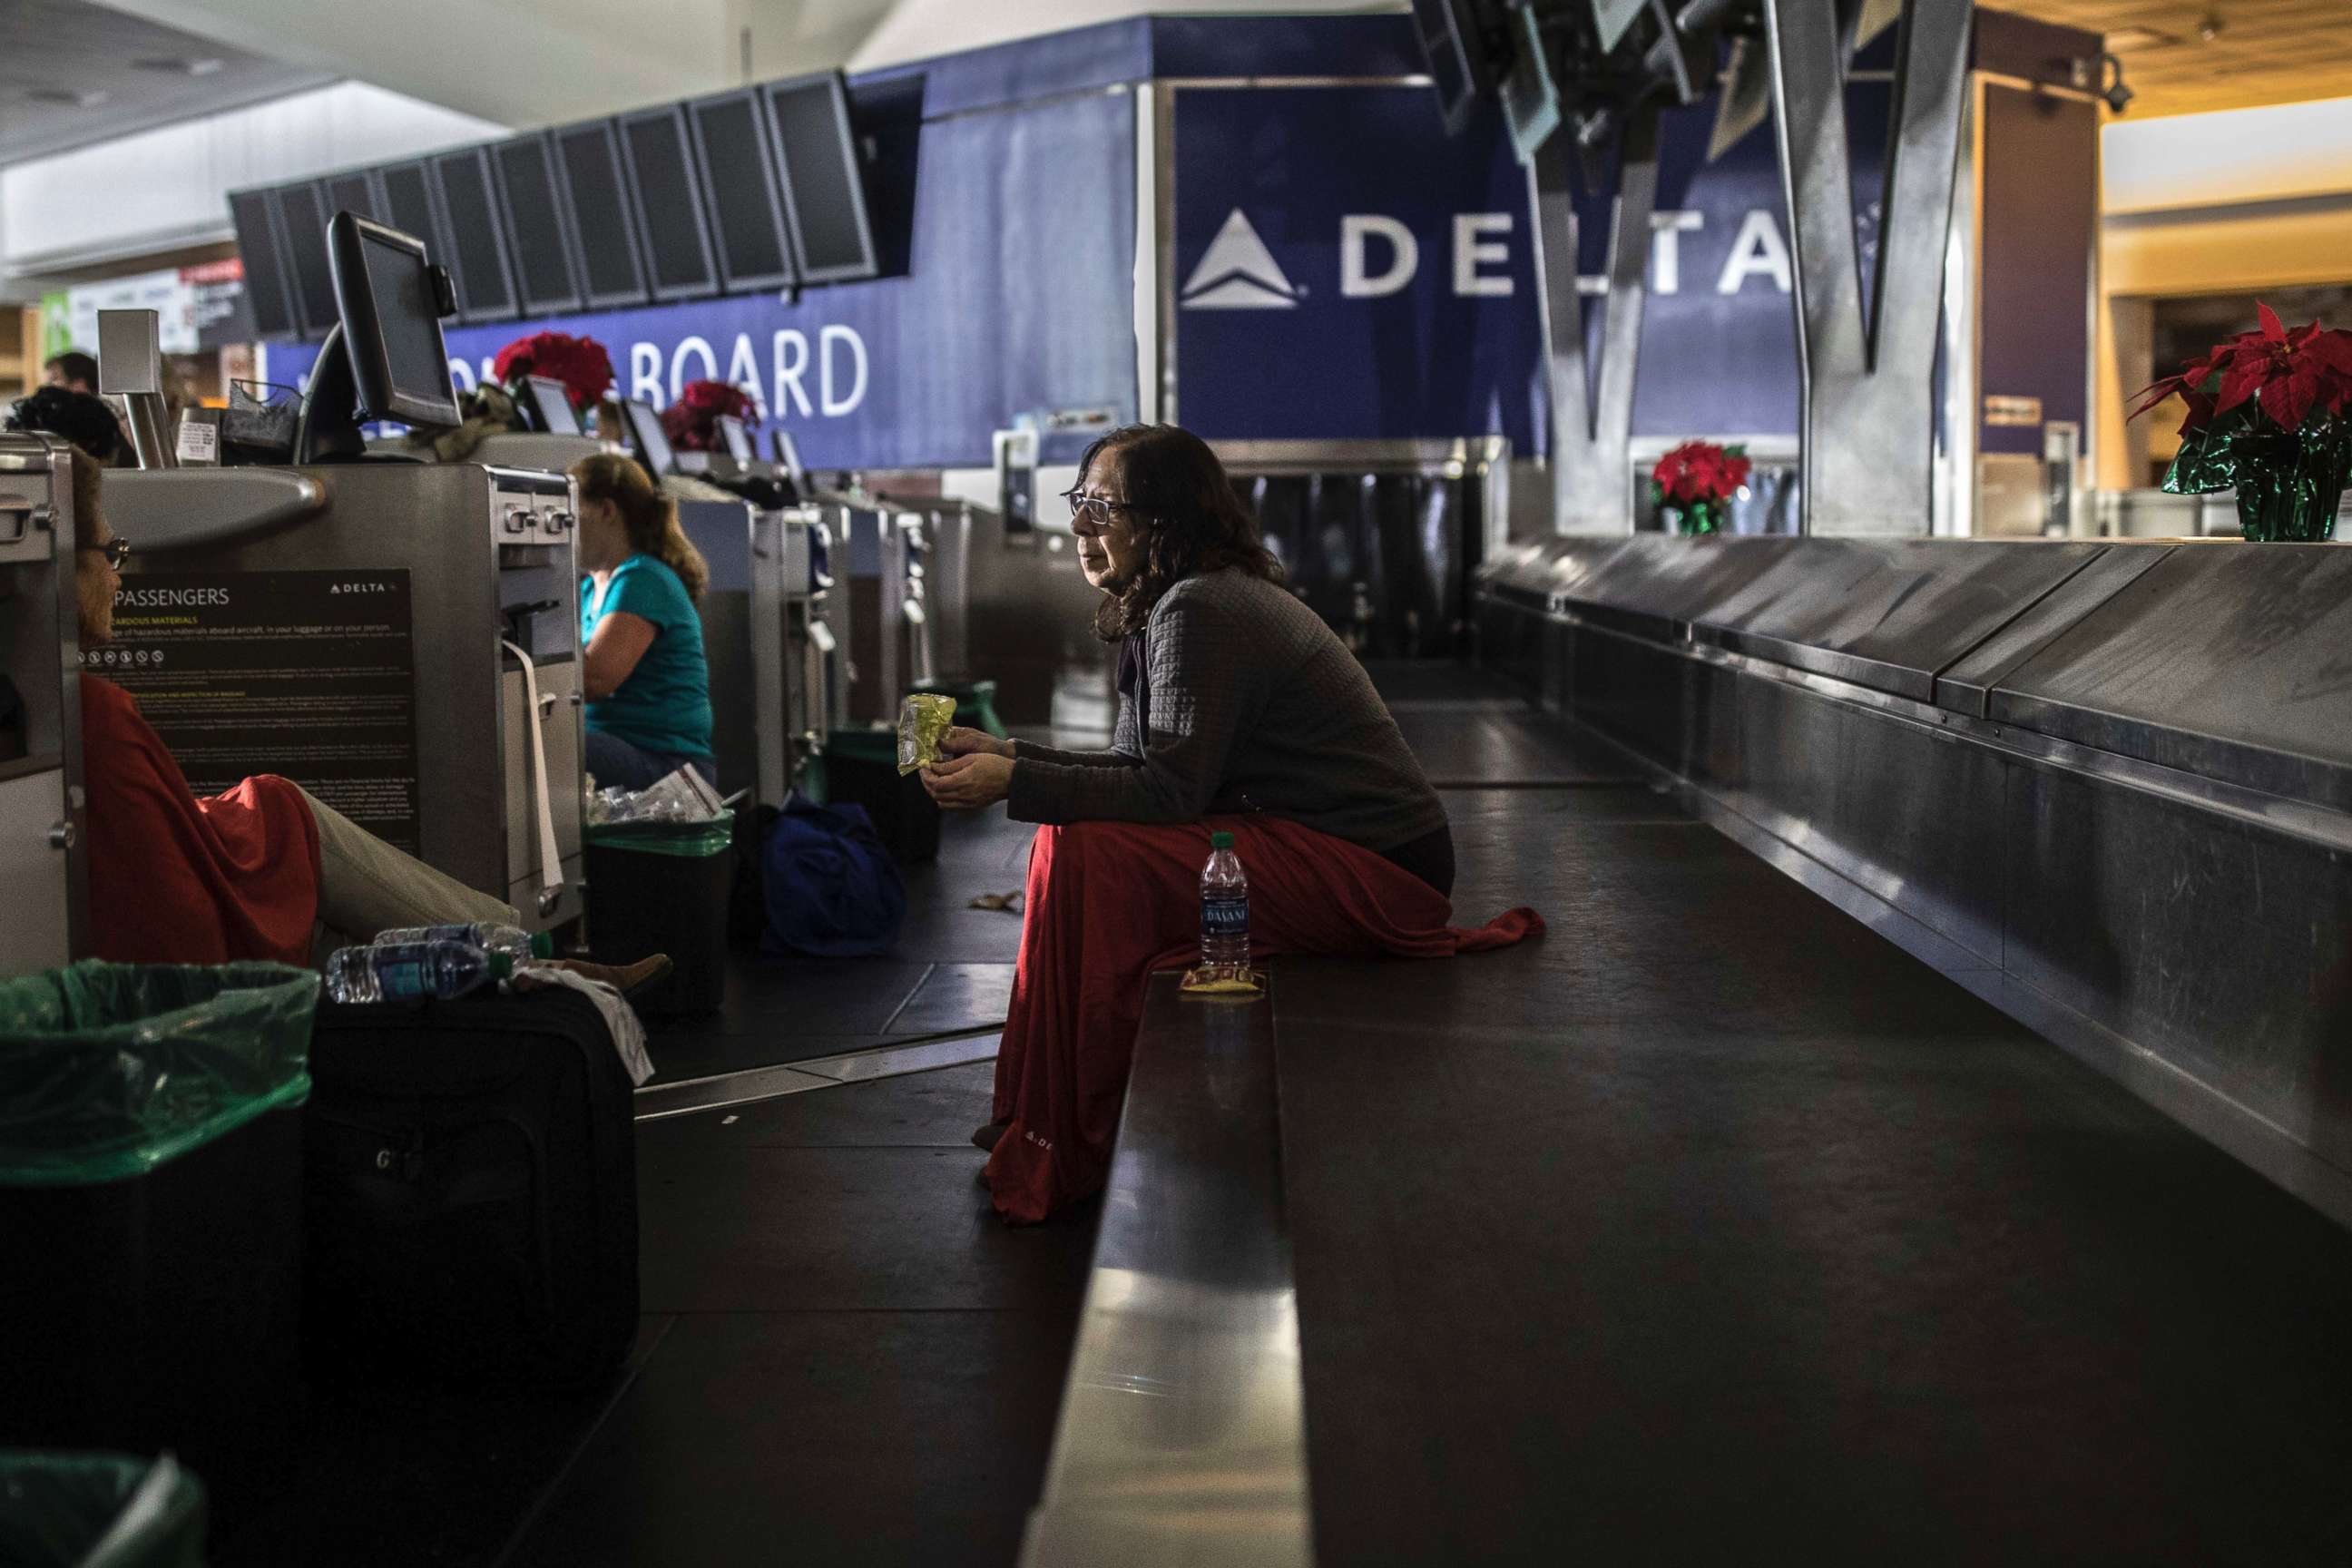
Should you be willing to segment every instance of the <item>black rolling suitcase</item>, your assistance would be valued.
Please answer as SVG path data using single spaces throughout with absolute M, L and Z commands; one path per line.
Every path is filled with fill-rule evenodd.
M 638 1329 L 637 1223 L 632 1089 L 603 1016 L 584 995 L 551 989 L 415 1005 L 320 1005 L 311 1048 L 312 1097 L 306 1110 L 306 1331 L 329 1366 L 345 1361 L 468 1387 L 578 1388 L 597 1382 L 626 1359 Z

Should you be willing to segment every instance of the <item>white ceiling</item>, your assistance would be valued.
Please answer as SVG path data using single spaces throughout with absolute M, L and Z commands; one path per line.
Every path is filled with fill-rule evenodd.
M 1142 14 L 1401 11 L 1403 0 L 107 0 L 120 13 L 271 56 L 299 68 L 359 79 L 425 101 L 517 128 L 560 122 L 761 79 L 840 67 L 866 69 Z
M 329 80 L 328 75 L 78 0 L 0 0 L 0 165 L 279 96 Z

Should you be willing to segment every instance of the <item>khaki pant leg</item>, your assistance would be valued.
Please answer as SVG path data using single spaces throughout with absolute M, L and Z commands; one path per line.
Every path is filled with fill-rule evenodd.
M 467 887 L 377 838 L 305 792 L 319 829 L 320 851 L 320 924 L 363 942 L 383 929 L 484 921 L 520 927 L 522 919 L 512 907 Z

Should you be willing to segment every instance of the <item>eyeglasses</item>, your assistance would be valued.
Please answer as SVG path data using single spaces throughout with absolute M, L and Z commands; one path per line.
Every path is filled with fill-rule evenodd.
M 1090 537 L 1114 526 L 1118 512 L 1134 512 L 1142 510 L 1129 503 L 1074 490 L 1064 494 L 1070 505 L 1074 530 L 1083 536 Z
M 127 540 L 117 535 L 101 546 L 85 547 L 103 556 L 110 567 L 119 569 L 132 552 L 132 544 Z

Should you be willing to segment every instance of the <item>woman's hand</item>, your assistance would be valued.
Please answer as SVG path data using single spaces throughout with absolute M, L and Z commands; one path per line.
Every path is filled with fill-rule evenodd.
M 1015 763 L 1007 757 L 992 754 L 969 754 L 924 767 L 921 776 L 925 788 L 940 806 L 950 809 L 968 810 L 988 807 L 1006 798 Z
M 979 730 L 953 725 L 946 731 L 939 745 L 942 755 L 950 759 L 967 755 L 992 756 L 1011 760 L 1015 754 L 1013 742 L 997 738 Z

